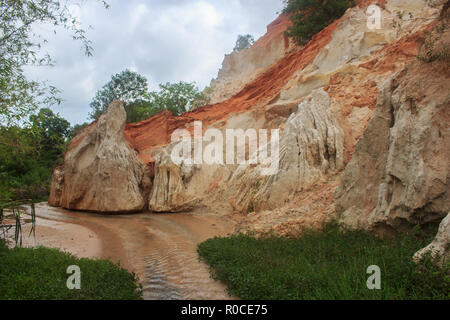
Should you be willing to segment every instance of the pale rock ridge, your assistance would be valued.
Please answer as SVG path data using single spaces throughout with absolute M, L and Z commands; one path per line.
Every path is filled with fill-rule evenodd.
M 211 99 L 210 104 L 219 103 L 230 98 L 241 90 L 247 84 L 268 68 L 279 60 L 293 47 L 284 33 L 286 27 L 289 23 L 289 17 L 283 14 L 267 27 L 267 33 L 261 38 L 250 48 L 239 51 L 235 51 L 225 56 L 221 67 L 216 78 L 211 81 L 210 86 L 210 92 L 205 92 Z
M 285 128 L 280 140 L 280 154 L 279 169 L 276 174 L 265 177 L 260 177 L 260 165 L 254 168 L 248 167 L 241 167 L 234 173 L 229 185 L 236 185 L 241 186 L 234 202 L 234 208 L 241 211 L 250 205 L 250 209 L 262 210 L 275 208 L 288 201 L 292 195 L 317 182 L 330 172 L 342 169 L 344 164 L 343 159 L 343 132 L 330 110 L 330 100 L 328 94 L 321 89 L 313 91 L 311 99 L 303 102 L 298 106 L 298 111 L 290 116 L 286 123 Z
M 187 165 L 184 161 L 181 165 L 177 165 L 172 161 L 171 154 L 172 147 L 167 147 L 157 157 L 155 164 L 155 175 L 153 183 L 154 187 L 151 192 L 149 202 L 149 209 L 154 212 L 178 212 L 191 210 L 197 201 L 193 198 L 187 195 L 186 189 L 191 177 L 194 173 L 195 167 L 194 165 Z
M 379 97 L 376 111 L 362 137 L 358 142 L 352 159 L 343 173 L 341 184 L 337 192 L 338 204 L 343 212 L 342 221 L 351 226 L 360 226 L 382 232 L 405 231 L 414 225 L 439 222 L 450 210 L 450 149 L 450 131 L 448 124 L 450 112 L 449 72 L 437 64 L 426 64 L 416 61 L 387 81 Z
M 421 260 L 425 255 L 430 254 L 440 265 L 444 265 L 449 262 L 450 250 L 450 213 L 443 219 L 439 227 L 438 232 L 433 242 L 426 247 L 416 252 L 413 258 L 417 262 Z
M 98 122 L 87 130 L 86 135 L 78 144 L 72 144 L 65 156 L 64 171 L 64 186 L 61 201 L 61 206 L 68 209 L 108 213 L 129 212 L 141 211 L 145 207 L 149 181 L 145 173 L 145 166 L 139 159 L 136 152 L 129 147 L 124 136 L 124 130 L 126 123 L 126 114 L 123 104 L 118 101 L 114 101 L 110 105 L 106 113 L 99 118 Z

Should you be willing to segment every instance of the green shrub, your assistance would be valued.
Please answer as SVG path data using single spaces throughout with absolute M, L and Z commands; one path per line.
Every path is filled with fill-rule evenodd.
M 67 144 L 67 140 L 70 135 L 70 123 L 49 109 L 43 108 L 36 114 L 30 116 L 29 121 L 21 126 L 0 126 L 0 200 L 9 199 L 15 200 L 24 199 L 32 199 L 35 201 L 42 201 L 48 198 L 53 168 L 63 162 L 63 157 Z
M 304 45 L 310 41 L 312 37 L 334 21 L 342 16 L 347 9 L 355 5 L 355 1 L 353 0 L 303 0 L 291 0 L 286 2 L 286 6 L 283 12 L 292 14 L 291 18 L 292 26 L 288 28 L 287 35 L 293 38 L 298 45 Z
M 42 248 L 32 249 L 17 248 L 8 250 L 0 240 L 0 300 L 81 300 L 141 299 L 141 290 L 134 275 L 119 266 L 107 260 L 80 259 L 55 249 Z M 65 272 L 70 265 L 79 265 L 81 272 L 81 290 L 69 290 L 66 286 L 66 281 L 70 275 Z
M 200 255 L 211 267 L 213 276 L 225 283 L 230 293 L 244 299 L 267 299 L 271 300 L 288 299 L 416 299 L 448 299 L 450 291 L 449 269 L 436 267 L 427 259 L 417 266 L 412 260 L 413 253 L 428 244 L 429 239 L 412 235 L 400 236 L 394 240 L 380 239 L 364 231 L 343 231 L 334 223 L 325 226 L 323 231 L 308 231 L 300 238 L 285 238 L 268 235 L 259 238 L 241 234 L 226 238 L 214 238 L 200 244 L 198 250 Z M 366 271 L 370 265 L 378 265 L 381 269 L 381 290 L 368 290 L 366 283 L 369 276 Z

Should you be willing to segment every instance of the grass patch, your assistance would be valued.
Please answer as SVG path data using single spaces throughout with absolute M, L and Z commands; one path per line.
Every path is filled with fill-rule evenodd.
M 142 298 L 140 286 L 135 276 L 119 266 L 107 260 L 80 259 L 56 249 L 50 249 L 42 247 L 34 249 L 28 248 L 7 249 L 0 241 L 0 300 L 116 300 L 120 299 L 133 300 Z M 81 270 L 81 290 L 69 290 L 65 284 L 70 275 L 65 272 L 70 265 L 78 265 Z
M 412 260 L 413 253 L 428 244 L 430 239 L 413 235 L 405 235 L 391 240 L 378 238 L 364 231 L 341 230 L 335 222 L 326 225 L 322 231 L 308 231 L 300 238 L 283 238 L 271 235 L 258 238 L 247 235 L 235 235 L 228 238 L 214 238 L 201 243 L 198 248 L 199 256 L 211 266 L 212 275 L 226 284 L 230 293 L 243 299 L 257 300 L 262 299 L 274 300 L 353 299 L 450 299 L 450 286 L 449 269 L 436 267 L 427 259 L 417 265 Z M 381 269 L 381 290 L 368 290 L 366 283 L 370 275 L 365 272 L 370 265 L 378 265 Z

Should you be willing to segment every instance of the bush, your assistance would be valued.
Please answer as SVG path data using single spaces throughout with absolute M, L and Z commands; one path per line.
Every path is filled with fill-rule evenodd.
M 283 12 L 292 14 L 291 18 L 292 26 L 288 28 L 287 35 L 293 38 L 298 45 L 304 45 L 310 41 L 312 37 L 334 21 L 342 16 L 348 8 L 355 6 L 355 0 L 290 0 L 286 2 L 286 6 Z
M 42 201 L 48 198 L 53 168 L 63 162 L 63 157 L 67 144 L 67 140 L 70 136 L 70 123 L 58 115 L 53 113 L 50 109 L 43 108 L 35 115 L 30 116 L 30 121 L 22 126 L 10 126 L 8 127 L 0 126 L 0 200 L 11 199 L 11 200 L 28 199 L 32 199 L 35 201 Z
M 0 240 L 0 300 L 91 300 L 141 299 L 141 291 L 135 276 L 119 266 L 107 260 L 78 259 L 71 255 L 55 249 L 50 249 L 41 247 L 36 249 L 17 248 L 8 250 Z M 81 290 L 69 290 L 66 286 L 66 282 L 69 275 L 65 272 L 70 265 L 79 265 L 81 272 Z
M 250 48 L 254 43 L 255 41 L 253 36 L 249 34 L 245 34 L 247 35 L 239 35 L 234 48 L 233 51 L 237 52 L 240 51 Z
M 417 266 L 412 260 L 413 254 L 428 243 L 429 239 L 422 238 L 409 234 L 392 240 L 380 239 L 364 231 L 342 231 L 336 223 L 325 225 L 323 231 L 307 231 L 300 238 L 283 238 L 269 235 L 258 238 L 241 234 L 226 238 L 214 238 L 200 244 L 198 248 L 199 255 L 211 266 L 213 276 L 225 283 L 230 293 L 244 299 L 257 300 L 316 299 L 450 299 L 450 286 L 449 269 L 436 267 L 427 259 Z M 366 271 L 371 264 L 381 267 L 381 290 L 369 290 L 365 284 L 369 276 Z

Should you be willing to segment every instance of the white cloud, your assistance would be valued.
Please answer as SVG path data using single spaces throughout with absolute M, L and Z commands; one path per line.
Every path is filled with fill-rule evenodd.
M 267 24 L 277 17 L 276 12 L 281 10 L 283 0 L 109 0 L 110 9 L 106 10 L 96 2 L 86 2 L 80 7 L 73 7 L 73 14 L 79 18 L 89 38 L 93 43 L 94 57 L 85 57 L 80 43 L 72 41 L 70 35 L 60 30 L 54 38 L 45 28 L 45 34 L 50 42 L 45 48 L 58 63 L 54 68 L 34 68 L 28 72 L 33 79 L 48 80 L 52 84 L 63 90 L 62 96 L 65 101 L 62 106 L 53 108 L 72 123 L 79 123 L 88 120 L 89 104 L 95 93 L 99 89 L 115 74 L 127 68 L 135 70 L 148 78 L 150 87 L 155 90 L 160 82 L 195 81 L 201 88 L 209 84 L 210 80 L 216 76 L 222 62 L 224 54 L 231 52 L 238 34 L 251 33 L 257 38 L 265 33 Z M 92 24 L 93 30 L 86 28 Z
M 148 13 L 148 9 L 145 3 L 140 3 L 132 10 L 131 11 L 129 17 L 130 23 L 128 31 L 132 34 L 136 31 L 136 27 L 140 24 L 142 20 Z

